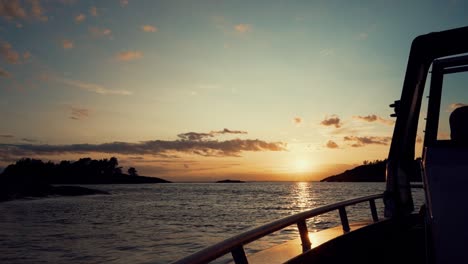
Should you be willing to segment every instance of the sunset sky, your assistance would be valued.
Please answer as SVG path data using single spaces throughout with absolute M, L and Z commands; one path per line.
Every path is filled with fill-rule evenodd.
M 117 157 L 124 169 L 134 165 L 141 175 L 155 176 L 174 181 L 208 181 L 224 179 L 297 181 L 302 180 L 317 180 L 355 166 L 363 161 L 386 158 L 395 120 L 389 117 L 393 110 L 387 106 L 400 96 L 411 40 L 418 35 L 468 25 L 468 1 L 221 1 L 117 1 L 37 1 L 0 1 L 0 160 L 0 169 L 23 157 L 57 161 L 64 159 L 76 160 L 81 157 L 104 158 Z

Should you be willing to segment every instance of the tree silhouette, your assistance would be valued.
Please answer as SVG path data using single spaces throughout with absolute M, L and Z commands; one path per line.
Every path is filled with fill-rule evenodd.
M 134 167 L 130 167 L 128 170 L 128 174 L 131 176 L 138 176 L 137 171 Z
M 20 159 L 14 164 L 7 166 L 2 174 L 2 179 L 10 182 L 25 183 L 33 183 L 35 184 L 42 183 L 109 183 L 113 182 L 116 178 L 124 176 L 120 167 L 118 167 L 118 160 L 114 157 L 107 159 L 96 160 L 86 157 L 74 162 L 64 160 L 57 164 L 50 161 L 44 163 L 43 161 L 28 158 Z

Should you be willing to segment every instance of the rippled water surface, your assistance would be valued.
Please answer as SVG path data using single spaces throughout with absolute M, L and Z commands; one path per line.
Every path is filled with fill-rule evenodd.
M 30 200 L 19 200 L 0 203 L 0 263 L 167 263 L 229 237 L 257 226 L 298 212 L 354 197 L 379 193 L 384 190 L 384 183 L 245 183 L 241 184 L 185 183 L 137 185 L 112 185 L 90 186 L 94 188 L 109 191 L 112 195 L 100 195 L 76 197 L 60 197 Z M 297 229 L 293 226 L 246 246 L 247 253 L 253 253 L 288 240 L 298 238 Z M 338 212 L 332 212 L 309 220 L 308 224 L 311 231 L 316 231 L 339 224 Z M 348 216 L 353 220 L 362 220 L 371 218 L 367 203 L 348 208 Z M 377 204 L 381 210 L 382 204 L 379 200 Z

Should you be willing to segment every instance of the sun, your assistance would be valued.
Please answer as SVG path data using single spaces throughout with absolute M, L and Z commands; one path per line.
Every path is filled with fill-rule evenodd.
M 310 162 L 306 159 L 296 159 L 294 163 L 294 168 L 295 172 L 305 172 L 309 170 L 311 166 Z

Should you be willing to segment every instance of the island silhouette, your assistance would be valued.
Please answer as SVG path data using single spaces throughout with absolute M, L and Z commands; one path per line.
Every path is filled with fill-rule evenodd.
M 63 160 L 57 164 L 51 161 L 45 162 L 36 159 L 24 158 L 6 167 L 0 176 L 0 201 L 3 201 L 27 197 L 41 197 L 53 195 L 78 195 L 101 194 L 108 194 L 107 192 L 78 186 L 53 186 L 52 184 L 126 184 L 153 183 L 168 183 L 169 181 L 159 178 L 153 177 L 139 176 L 136 169 L 133 167 L 128 168 L 128 174 L 123 173 L 117 158 L 112 157 L 109 159 L 103 159 L 97 160 L 89 158 L 82 158 L 76 161 Z
M 365 160 L 362 165 L 361 165 L 349 170 L 347 170 L 339 174 L 327 177 L 321 180 L 321 182 L 385 182 L 386 165 L 387 161 L 386 159 L 384 160 L 379 160 L 369 161 Z M 421 182 L 421 177 L 418 171 L 418 163 L 415 161 L 413 165 L 413 171 L 415 172 L 410 175 L 410 182 Z

